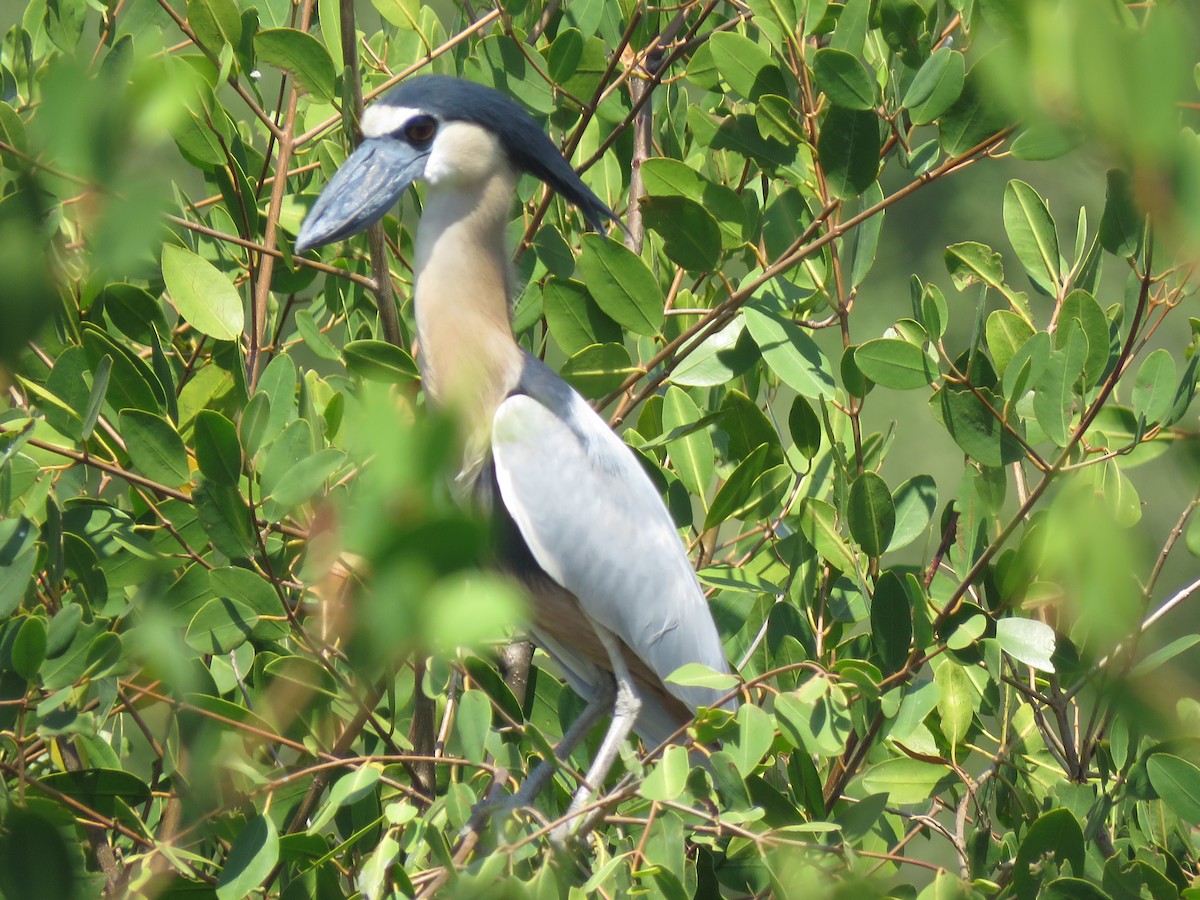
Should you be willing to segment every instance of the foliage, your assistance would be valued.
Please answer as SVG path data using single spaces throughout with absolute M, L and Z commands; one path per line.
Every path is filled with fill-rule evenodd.
M 0 444 L 0 890 L 8 899 L 97 894 L 163 896 L 527 895 L 1054 897 L 1195 896 L 1200 795 L 1200 708 L 1194 698 L 1195 622 L 1179 616 L 1200 586 L 1171 565 L 1199 547 L 1195 405 L 1200 336 L 1193 277 L 1200 226 L 1200 144 L 1194 131 L 1196 22 L 1186 3 L 1074 0 L 762 0 L 652 7 L 628 0 L 475 5 L 319 0 L 30 0 L 0 46 L 0 363 L 7 369 Z M 513 315 L 520 339 L 595 401 L 643 458 L 694 553 L 745 702 L 736 714 L 705 712 L 690 732 L 712 755 L 702 768 L 682 749 L 629 748 L 602 798 L 605 817 L 575 856 L 555 857 L 544 836 L 596 745 L 582 747 L 539 802 L 538 816 L 501 818 L 459 840 L 476 802 L 510 792 L 582 707 L 537 655 L 526 689 L 495 674 L 497 643 L 521 614 L 521 596 L 487 569 L 488 528 L 449 497 L 453 428 L 424 409 L 410 347 L 413 198 L 385 220 L 386 255 L 357 239 L 298 259 L 290 247 L 304 213 L 346 152 L 360 102 L 423 70 L 459 74 L 505 89 L 541 118 L 592 187 L 625 217 L 629 234 L 583 235 L 580 216 L 531 180 L 520 183 Z M 945 249 L 945 272 L 872 273 L 888 211 L 970 171 L 1005 165 L 1021 177 L 979 200 L 980 218 L 1002 222 L 1008 244 L 993 248 L 967 229 Z M 1103 215 L 1051 208 L 1048 160 L 1070 154 L 1087 170 Z M 896 436 L 915 436 L 931 453 L 888 458 Z M 1145 651 L 1138 637 L 1161 619 L 1174 630 Z M 955 447 L 952 469 L 934 465 L 934 447 Z

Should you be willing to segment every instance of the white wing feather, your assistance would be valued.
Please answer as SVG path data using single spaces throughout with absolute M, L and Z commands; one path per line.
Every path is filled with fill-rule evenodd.
M 526 394 L 516 394 L 503 401 L 494 416 L 492 444 L 500 496 L 539 565 L 558 583 L 575 595 L 588 616 L 620 637 L 662 679 L 686 663 L 698 662 L 724 673 L 729 667 L 708 607 L 674 525 L 650 479 L 631 451 L 573 390 L 556 390 L 549 400 L 555 409 Z M 711 689 L 666 684 L 667 689 L 691 708 L 714 704 L 721 694 Z

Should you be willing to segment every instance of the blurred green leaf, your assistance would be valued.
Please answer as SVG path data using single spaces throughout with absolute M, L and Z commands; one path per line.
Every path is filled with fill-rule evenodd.
M 219 900 L 239 900 L 252 892 L 264 882 L 279 860 L 280 843 L 276 827 L 268 816 L 256 815 L 248 820 L 235 837 L 228 856 L 217 880 L 216 893 Z

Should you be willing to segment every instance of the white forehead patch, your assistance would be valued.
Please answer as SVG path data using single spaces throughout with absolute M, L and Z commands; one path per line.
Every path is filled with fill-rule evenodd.
M 360 124 L 361 130 L 364 138 L 376 138 L 393 133 L 413 117 L 424 114 L 423 110 L 416 108 L 391 106 L 384 104 L 374 104 L 364 111 Z

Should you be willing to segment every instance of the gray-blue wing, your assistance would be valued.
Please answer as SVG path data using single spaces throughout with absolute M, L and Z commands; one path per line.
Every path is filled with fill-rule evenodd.
M 492 440 L 493 456 L 501 499 L 537 561 L 550 577 L 577 597 L 586 614 L 619 637 L 662 679 L 686 663 L 698 662 L 722 673 L 729 669 L 710 611 L 673 523 L 654 486 L 632 452 L 579 396 L 560 382 L 542 399 L 519 393 L 505 399 L 494 416 Z M 667 689 L 690 708 L 714 705 L 721 695 L 713 689 L 666 684 Z

